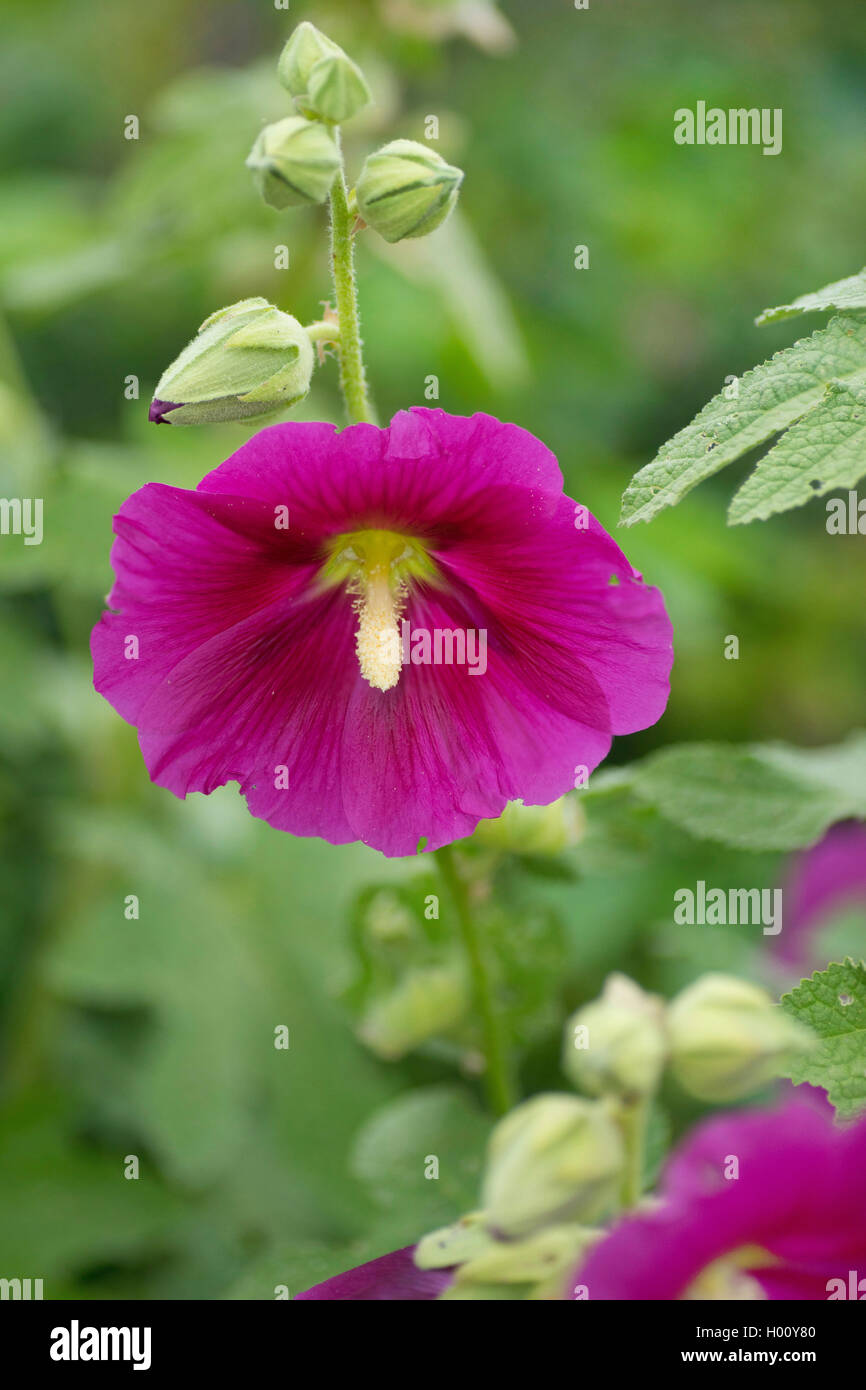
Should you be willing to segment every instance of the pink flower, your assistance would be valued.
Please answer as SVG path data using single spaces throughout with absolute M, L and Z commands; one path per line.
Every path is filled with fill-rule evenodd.
M 265 428 L 193 491 L 149 483 L 125 502 L 115 521 L 115 585 L 92 640 L 96 687 L 137 730 L 151 779 L 182 797 L 237 780 L 252 812 L 279 829 L 341 843 L 360 840 L 394 856 L 438 847 L 470 833 L 480 818 L 499 816 L 509 799 L 547 805 L 605 758 L 613 737 L 655 723 L 665 708 L 672 657 L 670 624 L 659 592 L 647 586 L 596 520 L 564 496 L 557 460 L 532 434 L 487 416 L 451 417 L 441 411 L 415 409 L 397 414 L 388 429 L 360 424 L 338 433 L 328 424 L 286 424 Z
M 431 1301 L 451 1282 L 452 1270 L 419 1270 L 413 1260 L 414 1246 L 409 1246 L 389 1253 L 331 1278 L 295 1296 L 295 1301 Z
M 785 907 L 785 929 L 776 940 L 778 959 L 805 972 L 820 967 L 820 953 L 816 939 L 821 927 L 827 924 L 835 914 L 847 908 L 859 906 L 866 910 L 866 825 L 856 821 L 845 821 L 832 826 L 820 842 L 792 859 L 783 888 Z
M 657 1209 L 627 1217 L 592 1250 L 572 1282 L 586 1287 L 590 1299 L 667 1300 L 686 1296 L 731 1298 L 739 1280 L 751 1281 L 754 1294 L 776 1300 L 825 1300 L 863 1279 L 866 1293 L 866 1117 L 845 1129 L 834 1124 L 830 1106 L 808 1091 L 806 1098 L 789 1099 L 777 1110 L 730 1113 L 701 1125 L 668 1163 Z

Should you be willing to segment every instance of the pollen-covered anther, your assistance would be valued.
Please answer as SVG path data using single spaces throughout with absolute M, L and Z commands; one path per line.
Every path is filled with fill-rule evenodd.
M 383 691 L 393 688 L 399 682 L 402 660 L 399 620 L 403 596 L 400 586 L 392 587 L 389 570 L 383 567 L 368 572 L 363 592 L 356 602 L 359 619 L 355 645 L 361 676 L 373 687 Z
M 329 554 L 321 572 L 324 585 L 338 585 L 353 598 L 353 607 L 358 620 L 355 645 L 361 675 L 371 686 L 382 691 L 392 689 L 399 681 L 402 664 L 402 642 L 400 622 L 410 589 L 418 582 L 435 583 L 436 573 L 423 540 L 385 529 L 367 528 L 337 535 L 331 543 Z

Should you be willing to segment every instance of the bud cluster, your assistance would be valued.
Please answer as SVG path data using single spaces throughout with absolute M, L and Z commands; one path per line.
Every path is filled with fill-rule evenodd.
M 364 74 L 342 48 L 307 21 L 297 26 L 285 45 L 278 63 L 278 79 L 294 101 L 294 114 L 262 127 L 245 162 L 264 201 L 277 210 L 324 203 L 339 188 L 344 214 L 355 220 L 355 231 L 369 225 L 389 242 L 422 236 L 440 226 L 455 205 L 463 174 L 429 147 L 409 140 L 394 140 L 367 157 L 356 190 L 347 201 L 338 126 L 358 114 L 373 99 Z M 155 423 L 189 424 L 257 418 L 294 405 L 307 394 L 315 365 L 311 333 L 322 345 L 322 323 L 305 330 L 296 319 L 257 297 L 224 308 L 205 321 L 198 334 L 161 377 L 149 414 Z M 327 339 L 340 343 L 340 324 L 328 323 Z
M 342 164 L 333 128 L 358 114 L 372 100 L 369 86 L 359 66 L 335 43 L 307 21 L 297 27 L 285 45 L 278 66 L 279 80 L 292 97 L 299 114 L 263 128 L 247 161 L 265 201 L 277 209 L 325 200 Z M 411 140 L 396 139 L 368 156 L 357 183 L 355 198 L 359 217 L 389 242 L 426 235 L 444 221 L 454 207 L 463 174 L 428 146 Z
M 778 1076 L 787 1060 L 811 1046 L 811 1034 L 787 1015 L 762 988 L 732 976 L 712 972 L 699 978 L 668 1003 L 641 990 L 633 981 L 616 973 L 609 978 L 600 997 L 578 1010 L 567 1024 L 563 1066 L 571 1081 L 588 1094 L 612 1096 L 629 1103 L 651 1096 L 657 1090 L 665 1065 L 685 1091 L 705 1102 L 727 1102 L 746 1096 Z
M 707 974 L 682 991 L 668 1006 L 622 975 L 610 976 L 600 997 L 577 1012 L 569 1024 L 569 1037 L 584 1045 L 566 1048 L 565 1070 L 593 1099 L 563 1094 L 541 1094 L 521 1104 L 497 1123 L 490 1136 L 482 1179 L 480 1209 L 420 1240 L 413 1257 L 420 1270 L 449 1269 L 453 1277 L 439 1297 L 445 1300 L 559 1300 L 570 1296 L 569 1279 L 619 1209 L 641 1200 L 641 1145 L 630 1122 L 657 1088 L 666 1064 L 689 1093 L 712 1102 L 738 1098 L 773 1078 L 783 1058 L 810 1045 L 810 1033 L 792 1021 L 760 988 L 722 974 Z
M 463 1301 L 498 1299 L 556 1300 L 562 1298 L 567 1277 L 602 1231 L 594 1224 L 613 1213 L 624 1162 L 624 1151 L 619 1129 L 607 1106 L 600 1102 L 559 1094 L 541 1094 L 515 1108 L 496 1125 L 489 1140 L 481 1192 L 482 1210 L 469 1214 L 453 1226 L 429 1234 L 416 1247 L 415 1262 L 422 1269 L 455 1268 L 454 1278 L 440 1298 Z

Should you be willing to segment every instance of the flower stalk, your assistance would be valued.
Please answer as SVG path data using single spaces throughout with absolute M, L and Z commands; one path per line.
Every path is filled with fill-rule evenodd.
M 643 1179 L 650 1100 L 647 1096 L 620 1103 L 616 1114 L 625 1150 L 625 1163 L 622 1176 L 620 1194 L 622 1208 L 626 1210 L 638 1205 L 643 1189 Z
M 331 187 L 330 200 L 331 222 L 331 255 L 335 302 L 339 325 L 339 350 L 341 387 L 350 423 L 365 422 L 376 424 L 376 417 L 369 394 L 364 366 L 354 262 L 353 214 L 350 209 L 341 151 L 341 166 Z M 341 150 L 339 131 L 334 130 L 337 146 Z
M 471 975 L 474 996 L 482 1028 L 485 1063 L 484 1081 L 489 1104 L 495 1114 L 504 1115 L 516 1102 L 507 1053 L 507 1045 L 501 1018 L 496 1006 L 491 980 L 465 882 L 458 869 L 451 846 L 444 846 L 434 852 L 441 876 L 454 907 Z
M 339 343 L 340 337 L 340 330 L 339 325 L 335 320 L 323 319 L 311 323 L 304 326 L 304 330 L 312 343 Z

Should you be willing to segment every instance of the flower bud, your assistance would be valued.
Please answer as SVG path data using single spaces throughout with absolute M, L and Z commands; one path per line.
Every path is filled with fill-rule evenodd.
M 361 70 L 340 47 L 309 22 L 303 22 L 295 30 L 284 47 L 278 66 L 278 78 L 303 110 L 330 122 L 341 123 L 358 113 L 371 99 L 371 93 Z
M 700 978 L 674 998 L 668 1009 L 667 1022 L 673 1073 L 685 1090 L 700 1099 L 712 1102 L 727 1102 L 747 1095 L 779 1075 L 785 1060 L 811 1046 L 811 1033 L 789 1017 L 762 988 L 734 977 L 712 972 Z
M 510 1300 L 554 1301 L 564 1299 L 568 1277 L 603 1232 L 579 1225 L 562 1224 L 549 1226 L 522 1240 L 494 1240 L 459 1264 L 451 1283 L 439 1297 L 444 1301 Z
M 307 334 L 298 320 L 257 297 L 241 301 L 216 312 L 201 325 L 197 335 L 160 377 L 148 417 L 154 423 L 193 424 L 252 418 L 290 407 L 304 397 L 309 389 L 314 363 L 313 347 Z
M 473 840 L 486 847 L 513 853 L 539 856 L 557 855 L 580 841 L 585 825 L 585 815 L 576 797 L 570 795 L 561 798 L 547 806 L 526 806 L 520 801 L 509 802 L 500 817 L 480 821 L 473 835 Z
M 340 155 L 334 140 L 326 126 L 299 116 L 293 116 L 263 127 L 245 164 L 253 171 L 254 179 L 265 202 L 276 209 L 322 202 L 327 198 L 340 165 Z
M 648 1096 L 657 1088 L 665 1062 L 666 1046 L 663 1002 L 645 992 L 623 974 L 611 974 L 600 997 L 577 1011 L 567 1023 L 563 1063 L 567 1075 L 580 1089 L 592 1095 L 611 1094 L 627 1100 Z
M 463 177 L 462 170 L 448 164 L 434 150 L 417 142 L 399 139 L 387 144 L 367 158 L 356 188 L 357 207 L 362 218 L 391 244 L 405 238 L 427 235 L 444 221 L 454 207 Z
M 524 1236 L 546 1224 L 567 1219 L 592 1222 L 613 1204 L 624 1160 L 622 1141 L 616 1124 L 603 1103 L 561 1094 L 542 1094 L 522 1104 L 498 1123 L 490 1138 L 481 1199 L 492 1231 L 508 1237 Z
M 364 1043 L 381 1058 L 396 1059 L 430 1039 L 452 1029 L 466 1014 L 470 1001 L 466 980 L 462 969 L 443 965 L 420 968 L 408 972 L 393 990 L 373 1003 L 359 1026 L 359 1035 Z
M 484 1212 L 471 1212 L 450 1226 L 438 1229 L 423 1237 L 415 1248 L 413 1258 L 415 1265 L 422 1270 L 455 1267 L 473 1259 L 495 1245 L 495 1239 L 486 1228 Z

